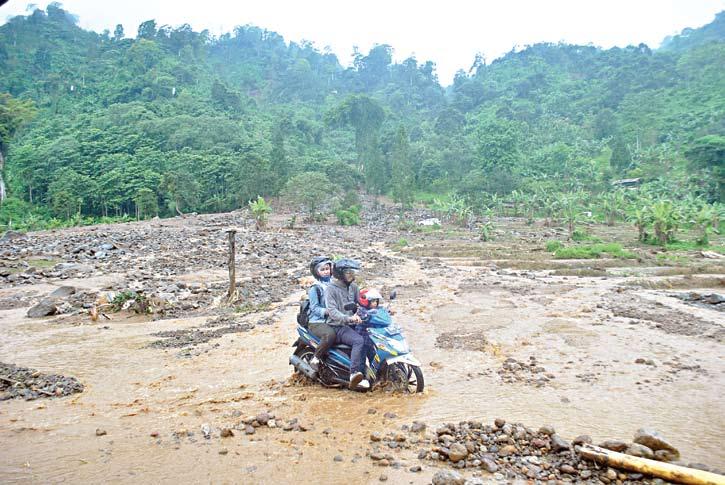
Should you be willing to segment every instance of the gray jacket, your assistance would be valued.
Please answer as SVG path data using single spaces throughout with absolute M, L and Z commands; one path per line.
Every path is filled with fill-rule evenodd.
M 359 289 L 356 283 L 352 283 L 348 286 L 342 281 L 334 277 L 331 283 L 326 287 L 324 292 L 325 306 L 329 313 L 326 323 L 333 326 L 341 326 L 346 325 L 352 322 L 353 311 L 345 311 L 344 306 L 349 303 L 357 303 L 359 293 Z

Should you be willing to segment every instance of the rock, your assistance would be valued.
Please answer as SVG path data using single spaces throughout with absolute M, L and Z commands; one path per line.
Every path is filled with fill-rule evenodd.
M 556 434 L 551 436 L 551 445 L 553 451 L 557 452 L 570 449 L 571 445 L 565 440 L 558 435 Z
M 649 447 L 636 443 L 632 443 L 624 452 L 629 455 L 643 458 L 654 459 L 654 453 Z
M 158 435 L 160 435 L 158 431 L 154 431 L 150 433 L 150 436 L 156 438 L 160 436 Z
M 717 305 L 723 303 L 725 303 L 725 296 L 715 293 L 711 293 L 713 294 L 707 295 L 704 299 L 704 301 L 710 304 Z
M 608 468 L 606 472 L 606 476 L 610 481 L 614 481 L 617 480 L 617 473 L 614 469 L 610 468 Z
M 506 435 L 510 437 L 513 433 L 513 428 L 510 423 L 509 425 L 508 423 L 501 427 L 502 432 Z
M 467 448 L 459 443 L 453 443 L 449 449 L 448 458 L 454 463 L 456 463 L 468 456 L 468 452 Z
M 103 429 L 99 428 L 98 427 L 95 431 L 95 435 L 98 436 L 102 436 L 107 435 L 107 431 Z
M 546 425 L 541 427 L 540 426 L 539 433 L 544 434 L 550 436 L 555 434 L 555 429 L 550 425 Z
M 340 462 L 344 461 L 343 457 L 340 455 L 335 455 L 333 459 L 336 462 Z
M 480 478 L 476 477 L 474 477 L 465 480 L 464 485 L 484 485 L 484 481 Z
M 498 450 L 498 455 L 503 457 L 511 455 L 517 453 L 517 448 L 513 445 L 506 445 L 504 446 Z
M 221 455 L 226 455 L 228 454 L 228 450 L 225 448 L 223 448 L 218 451 L 218 453 Z
M 202 423 L 201 430 L 202 434 L 205 439 L 210 439 L 211 435 L 211 427 L 208 423 L 204 423 L 203 425 Z
M 672 452 L 668 450 L 662 449 L 654 451 L 654 458 L 659 461 L 668 462 L 676 461 L 679 457 L 679 455 Z
M 481 460 L 481 467 L 490 473 L 494 473 L 498 471 L 499 467 L 498 466 L 492 458 L 488 457 L 483 457 Z
M 8 230 L 0 237 L 0 241 L 10 241 L 23 239 L 27 239 L 26 235 L 17 231 L 12 230 Z
M 628 445 L 625 442 L 617 440 L 607 440 L 599 444 L 599 447 L 601 447 L 612 451 L 621 452 L 627 449 Z
M 418 421 L 414 421 L 410 429 L 411 432 L 415 433 L 419 433 L 425 431 L 426 427 L 426 424 Z
M 384 414 L 384 418 L 389 419 L 393 419 L 397 418 L 397 414 L 396 414 L 392 412 L 387 412 Z
M 579 475 L 582 479 L 586 480 L 592 477 L 592 473 L 590 470 L 586 469 L 585 470 L 581 470 L 579 473 Z
M 422 466 L 420 465 L 416 465 L 410 468 L 409 469 L 410 472 L 415 472 L 413 473 L 421 472 L 422 470 Z
M 37 304 L 28 310 L 27 316 L 31 318 L 39 318 L 52 315 L 58 313 L 58 309 L 54 300 L 47 298 L 42 300 Z
M 450 470 L 442 470 L 435 473 L 432 479 L 432 485 L 463 485 L 465 482 L 464 478 L 457 472 Z
M 66 298 L 76 293 L 76 288 L 71 286 L 61 286 L 49 294 L 47 298 Z
M 573 445 L 591 444 L 593 442 L 592 438 L 588 435 L 580 435 L 575 438 L 572 442 Z
M 538 438 L 536 438 L 531 441 L 531 444 L 537 448 L 544 448 L 548 446 L 549 444 L 546 440 Z
M 264 412 L 259 414 L 258 414 L 255 419 L 261 425 L 266 425 L 271 418 L 271 417 L 268 413 Z
M 660 450 L 666 450 L 677 459 L 680 454 L 678 450 L 655 430 L 643 428 L 637 431 L 634 438 L 634 443 L 644 445 L 654 452 Z
M 382 440 L 382 436 L 383 437 L 381 433 L 376 431 L 370 434 L 370 441 L 374 442 L 378 442 Z
M 382 482 L 384 482 L 388 480 L 388 479 L 387 475 L 383 474 L 382 473 L 379 477 L 379 481 Z
M 245 426 L 245 430 L 244 430 L 246 435 L 251 435 L 255 434 L 256 430 L 252 425 L 249 424 Z
M 373 408 L 369 408 L 367 411 L 367 413 L 373 415 L 371 414 L 376 414 L 377 412 L 377 410 Z
M 270 428 L 275 428 L 277 427 L 276 420 L 274 419 L 270 419 L 269 421 L 268 419 L 267 426 Z
M 501 428 L 506 424 L 506 421 L 504 419 L 500 418 L 496 418 L 494 422 L 495 426 L 500 429 Z
M 576 475 L 577 471 L 574 467 L 566 463 L 561 465 L 559 469 L 562 473 L 572 475 Z
M 221 431 L 220 436 L 223 438 L 229 437 L 233 437 L 235 435 L 234 434 L 232 430 L 228 428 L 223 428 Z

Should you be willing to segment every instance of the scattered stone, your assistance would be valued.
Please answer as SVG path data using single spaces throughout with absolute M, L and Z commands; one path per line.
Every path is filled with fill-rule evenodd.
M 221 455 L 226 455 L 228 454 L 228 450 L 225 448 L 223 448 L 218 451 L 218 453 Z
M 343 462 L 344 460 L 342 456 L 340 455 L 335 455 L 333 459 L 336 462 Z
M 590 444 L 593 442 L 592 438 L 588 435 L 580 435 L 575 438 L 572 442 L 573 445 L 577 445 Z
M 98 427 L 95 431 L 95 435 L 98 436 L 102 436 L 107 435 L 107 431 L 103 429 L 99 428 Z
M 415 472 L 413 473 L 421 472 L 422 470 L 422 466 L 420 465 L 416 465 L 409 468 L 410 473 L 411 472 Z
M 211 427 L 208 423 L 204 423 L 201 427 L 202 434 L 205 439 L 210 439 L 211 435 Z
M 414 433 L 418 433 L 422 432 L 426 430 L 426 424 L 415 420 L 410 428 L 410 431 Z
M 463 485 L 465 482 L 464 478 L 457 472 L 450 470 L 442 470 L 435 473 L 432 479 L 432 485 Z
M 558 435 L 554 433 L 551 437 L 552 450 L 556 452 L 567 450 L 571 449 L 571 445 L 565 440 Z
M 378 442 L 382 440 L 383 437 L 381 433 L 376 431 L 370 434 L 370 441 L 374 442 Z
M 555 434 L 555 429 L 552 427 L 554 426 L 546 425 L 541 427 L 540 426 L 539 433 L 544 434 L 550 436 Z
M 229 428 L 223 428 L 221 431 L 220 435 L 222 438 L 233 437 L 234 435 L 233 431 Z
M 245 426 L 245 430 L 244 431 L 246 435 L 252 435 L 256 433 L 255 427 L 249 424 Z M 292 429 L 290 426 L 290 430 Z
M 388 476 L 384 474 L 381 474 L 379 477 L 379 481 L 382 482 L 384 482 L 388 480 Z
M 664 450 L 668 451 L 670 456 L 671 456 L 675 459 L 679 458 L 680 453 L 676 448 L 655 430 L 643 428 L 637 431 L 634 438 L 634 443 L 644 445 L 653 451 Z M 668 462 L 672 460 L 664 460 Z
M 636 443 L 632 443 L 624 452 L 629 455 L 643 458 L 654 459 L 654 453 L 649 447 Z
M 468 449 L 464 446 L 458 443 L 454 443 L 450 448 L 448 454 L 449 459 L 454 463 L 456 463 L 468 456 Z
M 619 440 L 607 440 L 599 444 L 599 447 L 618 452 L 622 452 L 627 449 L 628 445 L 624 442 Z

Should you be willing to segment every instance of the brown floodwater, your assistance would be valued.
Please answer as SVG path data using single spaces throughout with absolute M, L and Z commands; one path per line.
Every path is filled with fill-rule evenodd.
M 287 361 L 295 335 L 293 303 L 301 293 L 291 293 L 278 322 L 243 333 L 229 334 L 199 346 L 187 357 L 177 349 L 148 348 L 154 332 L 198 326 L 208 318 L 150 321 L 117 313 L 108 321 L 90 322 L 85 316 L 28 320 L 25 308 L 0 311 L 0 361 L 76 377 L 86 386 L 84 393 L 58 399 L 0 402 L 0 479 L 4 482 L 120 482 L 309 483 L 343 479 L 355 483 L 376 482 L 383 471 L 394 482 L 429 483 L 433 469 L 427 467 L 423 474 L 373 467 L 365 456 L 370 430 L 394 430 L 417 419 L 429 424 L 474 419 L 489 421 L 499 417 L 536 428 L 550 423 L 565 439 L 588 433 L 596 441 L 611 438 L 629 440 L 640 427 L 656 428 L 680 449 L 684 460 L 725 468 L 725 400 L 725 355 L 723 344 L 712 339 L 671 334 L 655 327 L 612 315 L 611 306 L 637 299 L 669 306 L 722 326 L 721 312 L 689 306 L 654 290 L 620 289 L 625 278 L 561 278 L 542 271 L 523 275 L 505 271 L 498 273 L 472 263 L 424 270 L 416 259 L 401 259 L 394 281 L 377 282 L 402 286 L 394 306 L 415 355 L 422 361 L 427 390 L 421 395 L 399 396 L 380 391 L 364 394 L 303 384 L 293 379 Z M 260 428 L 251 437 L 236 429 L 234 437 L 220 438 L 220 428 L 236 426 L 242 418 L 268 410 L 276 415 L 279 423 L 297 417 L 310 431 L 304 432 Z M 552 378 L 541 387 L 525 381 L 506 383 L 497 372 L 507 357 L 526 363 L 532 355 Z M 405 463 L 417 464 L 414 450 L 401 455 Z M 212 439 L 203 438 L 201 426 L 211 425 Z M 637 358 L 652 359 L 657 365 L 635 364 Z M 45 293 L 49 285 L 23 288 Z M 101 282 L 85 281 L 89 288 Z M 107 433 L 96 437 L 97 428 Z

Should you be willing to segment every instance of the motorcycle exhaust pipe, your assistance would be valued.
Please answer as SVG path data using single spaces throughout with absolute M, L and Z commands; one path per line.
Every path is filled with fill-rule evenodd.
M 292 354 L 289 359 L 289 364 L 292 365 L 306 376 L 311 379 L 316 379 L 317 376 L 315 370 L 305 361 L 304 361 L 297 356 Z

